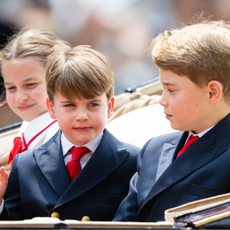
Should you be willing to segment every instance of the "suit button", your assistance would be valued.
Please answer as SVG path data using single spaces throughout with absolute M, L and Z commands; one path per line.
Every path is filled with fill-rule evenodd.
M 51 217 L 55 218 L 59 218 L 59 213 L 57 212 L 53 212 L 51 215 Z
M 82 221 L 90 221 L 90 218 L 87 216 L 83 216 L 82 219 Z

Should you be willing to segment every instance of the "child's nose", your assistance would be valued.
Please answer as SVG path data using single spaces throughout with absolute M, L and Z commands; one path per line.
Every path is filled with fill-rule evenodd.
M 28 99 L 28 95 L 23 91 L 19 91 L 16 96 L 16 101 L 20 102 L 18 103 L 23 103 L 24 102 Z
M 87 111 L 83 109 L 80 109 L 77 111 L 76 120 L 87 120 L 88 119 L 88 115 Z
M 163 94 L 163 92 L 160 98 L 159 103 L 159 104 L 165 107 L 169 104 L 168 103 L 166 99 Z

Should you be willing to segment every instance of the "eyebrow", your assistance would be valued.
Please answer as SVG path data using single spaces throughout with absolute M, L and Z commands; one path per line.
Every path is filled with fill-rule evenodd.
M 93 102 L 101 102 L 103 100 L 99 99 L 91 99 L 88 101 Z
M 36 77 L 31 77 L 26 79 L 25 79 L 21 82 L 24 82 L 22 83 L 27 82 L 32 80 L 36 80 L 38 78 Z M 14 83 L 8 82 L 4 82 L 4 85 L 10 85 Z
M 63 100 L 65 101 L 61 101 L 59 102 L 64 104 L 65 103 L 75 103 L 74 100 Z M 99 99 L 89 99 L 89 102 L 100 102 L 103 100 Z
M 73 103 L 73 101 L 68 100 L 66 101 L 60 101 L 60 103 Z
M 167 86 L 175 86 L 177 84 L 173 83 L 167 82 L 163 82 L 160 84 Z
M 24 78 L 23 82 L 27 82 L 28 81 L 37 79 L 39 77 L 30 77 L 25 79 Z

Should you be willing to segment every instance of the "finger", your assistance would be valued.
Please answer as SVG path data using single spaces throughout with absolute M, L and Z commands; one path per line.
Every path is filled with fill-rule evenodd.
M 2 167 L 1 165 L 0 170 L 0 175 L 4 177 L 7 176 L 8 176 L 8 174 L 3 165 Z

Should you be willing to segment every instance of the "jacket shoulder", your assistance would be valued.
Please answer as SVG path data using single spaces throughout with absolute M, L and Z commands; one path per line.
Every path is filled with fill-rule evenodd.
M 122 142 L 124 145 L 126 149 L 131 155 L 136 156 L 140 153 L 141 149 L 140 147 L 127 143 Z
M 160 146 L 164 144 L 165 143 L 177 143 L 181 137 L 184 132 L 182 131 L 176 131 L 176 132 L 165 134 L 158 136 L 154 137 L 146 142 L 146 143 L 143 148 L 145 149 L 148 145 L 148 147 L 151 146 L 152 148 L 153 144 L 155 147 L 157 144 L 157 146 L 161 145 Z

